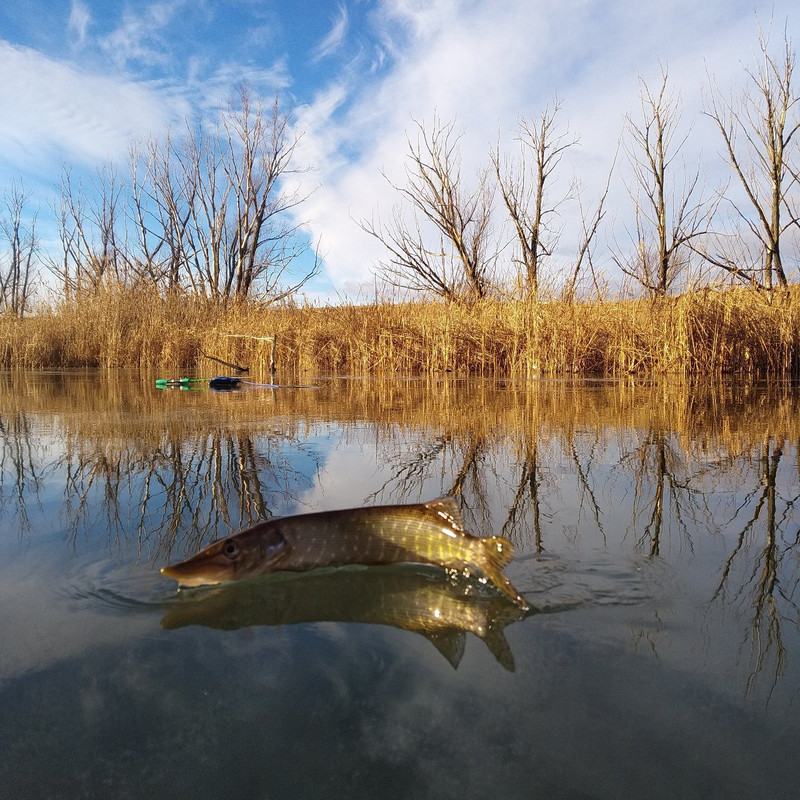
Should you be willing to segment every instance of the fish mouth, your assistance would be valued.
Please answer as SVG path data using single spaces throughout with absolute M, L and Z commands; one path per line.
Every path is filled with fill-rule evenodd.
M 182 562 L 161 568 L 161 574 L 178 582 L 179 586 L 188 588 L 209 585 L 215 585 L 230 581 L 232 577 L 224 566 L 211 563 L 199 564 L 192 564 L 188 562 Z

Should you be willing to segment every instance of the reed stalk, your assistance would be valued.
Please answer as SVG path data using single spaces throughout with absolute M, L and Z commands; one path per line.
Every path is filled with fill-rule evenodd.
M 465 375 L 533 377 L 564 375 L 671 375 L 685 377 L 701 375 L 788 376 L 800 371 L 800 288 L 768 293 L 747 289 L 703 290 L 675 297 L 631 300 L 597 300 L 581 303 L 557 299 L 544 301 L 486 300 L 468 306 L 435 302 L 378 302 L 364 305 L 264 307 L 252 302 L 224 305 L 186 296 L 164 297 L 152 290 L 105 287 L 96 293 L 56 305 L 41 307 L 30 318 L 0 317 L 0 369 L 133 368 L 172 374 L 214 375 L 226 370 L 207 356 L 250 367 L 253 377 L 268 375 L 271 346 L 265 337 L 277 336 L 276 356 L 280 373 L 314 372 L 324 374 L 420 374 L 444 372 Z

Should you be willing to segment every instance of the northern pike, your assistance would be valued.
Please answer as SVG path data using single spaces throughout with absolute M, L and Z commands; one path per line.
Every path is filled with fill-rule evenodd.
M 451 580 L 442 570 L 419 565 L 398 565 L 373 568 L 358 567 L 323 569 L 302 573 L 287 572 L 188 592 L 175 598 L 162 620 L 162 628 L 171 629 L 192 625 L 231 630 L 254 626 L 279 626 L 320 622 L 332 622 L 377 624 L 415 632 L 427 638 L 456 669 L 464 654 L 467 632 L 482 639 L 498 662 L 509 671 L 514 671 L 514 658 L 503 631 L 511 623 L 525 619 L 529 612 L 503 595 L 476 584 L 474 579 Z
M 185 561 L 164 567 L 161 572 L 185 587 L 219 584 L 280 570 L 303 571 L 325 566 L 337 566 L 349 564 L 382 565 L 405 563 L 431 564 L 467 576 L 475 576 L 482 582 L 490 581 L 502 594 L 523 608 L 528 604 L 501 570 L 513 558 L 513 548 L 509 540 L 502 537 L 480 538 L 466 532 L 458 506 L 452 498 L 446 497 L 422 504 L 379 506 L 295 515 L 262 522 L 235 534 L 213 542 Z

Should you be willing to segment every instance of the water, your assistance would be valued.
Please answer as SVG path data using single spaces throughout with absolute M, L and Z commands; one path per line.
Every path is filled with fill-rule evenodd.
M 800 395 L 795 387 L 634 385 L 610 382 L 513 383 L 451 380 L 314 380 L 319 388 L 230 392 L 158 390 L 136 375 L 0 375 L 0 785 L 8 798 L 465 798 L 489 796 L 507 798 L 778 798 L 795 796 L 800 775 L 800 645 L 797 583 L 800 576 Z M 508 535 L 519 554 L 506 571 L 531 605 L 530 613 L 509 612 L 493 593 L 418 567 L 329 569 L 210 592 L 178 593 L 157 569 L 256 519 L 302 511 L 430 499 L 445 493 L 457 497 L 471 532 Z M 433 604 L 441 610 L 438 621 L 423 612 Z

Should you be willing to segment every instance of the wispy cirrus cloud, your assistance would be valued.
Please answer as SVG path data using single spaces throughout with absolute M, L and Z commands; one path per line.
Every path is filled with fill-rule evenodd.
M 349 16 L 347 8 L 343 3 L 340 3 L 337 16 L 330 31 L 318 44 L 314 52 L 314 56 L 315 60 L 321 60 L 333 54 L 339 49 L 343 42 L 347 33 L 348 28 Z
M 4 156 L 19 167 L 43 165 L 53 160 L 76 160 L 81 163 L 92 164 L 123 157 L 133 139 L 154 132 L 159 132 L 176 119 L 190 112 L 187 104 L 179 97 L 155 91 L 153 87 L 133 81 L 83 71 L 70 63 L 50 58 L 37 51 L 0 41 L 0 70 L 5 78 L 0 83 L 0 108 L 8 110 L 0 115 L 0 138 L 6 151 Z
M 208 72 L 208 65 L 198 65 L 197 69 L 190 69 L 184 89 L 193 106 L 200 112 L 213 112 L 228 105 L 235 97 L 238 85 L 247 84 L 258 97 L 270 98 L 291 85 L 291 78 L 285 58 L 279 58 L 273 64 L 263 66 L 232 61 L 217 64 Z
M 82 47 L 86 41 L 87 37 L 88 28 L 91 21 L 91 14 L 85 3 L 80 0 L 72 0 L 68 24 L 68 31 L 74 38 L 74 42 L 78 47 Z
M 121 69 L 131 64 L 148 67 L 163 67 L 169 64 L 172 57 L 168 37 L 165 33 L 183 7 L 187 6 L 186 0 L 166 0 L 155 3 L 125 8 L 121 22 L 113 31 L 98 39 L 98 44 L 112 63 Z
M 159 135 L 169 128 L 182 128 L 184 120 L 200 112 L 212 114 L 232 100 L 238 84 L 249 83 L 257 93 L 268 96 L 289 86 L 290 80 L 285 58 L 239 61 L 212 56 L 202 48 L 170 47 L 166 43 L 175 40 L 180 11 L 187 6 L 187 0 L 170 0 L 126 8 L 118 19 L 104 17 L 105 32 L 85 0 L 72 0 L 63 31 L 70 40 L 70 56 L 51 56 L 33 47 L 0 41 L 0 135 L 0 177 L 12 176 L 31 170 L 56 179 L 62 163 L 82 167 L 125 158 L 132 141 L 151 134 Z M 195 24 L 202 27 L 202 8 L 192 5 Z

